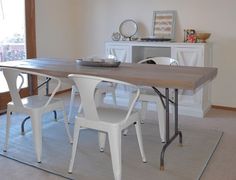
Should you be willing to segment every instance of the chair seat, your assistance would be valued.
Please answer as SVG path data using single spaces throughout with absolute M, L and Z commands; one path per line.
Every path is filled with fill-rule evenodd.
M 121 121 L 121 119 L 125 119 L 127 112 L 127 110 L 118 109 L 112 108 L 98 108 L 97 111 L 98 109 L 98 114 L 100 118 L 100 121 L 108 123 L 112 123 L 112 124 L 116 123 L 120 123 Z
M 159 98 L 158 94 L 154 91 L 155 90 L 149 87 L 143 87 L 141 88 L 140 89 L 140 95 L 139 100 L 142 101 L 155 102 L 160 99 Z M 160 89 L 162 88 L 158 89 L 163 95 L 164 89 Z
M 149 87 L 141 87 L 140 90 L 140 95 L 144 94 L 147 95 L 156 95 L 155 91 L 153 91 L 155 90 Z
M 114 88 L 114 85 L 112 83 L 108 82 L 103 82 L 99 83 L 100 84 L 96 87 L 99 89 L 105 89 Z
M 120 126 L 121 129 L 125 128 L 131 124 L 137 120 L 137 116 L 139 116 L 139 115 L 138 111 L 134 111 L 130 114 L 129 118 L 130 122 L 129 125 L 126 125 L 126 127 L 122 127 L 125 125 L 122 123 L 122 119 L 125 120 L 127 114 L 127 110 L 120 109 L 114 108 L 99 108 L 101 107 L 97 108 L 98 115 L 100 119 L 99 121 L 86 119 L 83 118 L 83 115 L 80 114 L 78 117 L 79 117 L 81 121 L 85 121 L 81 123 L 81 126 L 91 127 L 89 124 L 93 123 L 100 124 L 103 126 Z
M 31 96 L 23 98 L 22 99 L 22 103 L 24 107 L 32 109 L 38 108 L 42 108 L 42 106 L 44 106 L 47 102 L 49 99 L 49 97 L 48 96 L 44 96 L 34 95 L 35 96 Z M 61 100 L 56 98 L 53 98 L 50 102 L 49 106 L 50 105 L 51 105 L 61 102 Z M 7 104 L 9 105 L 14 105 L 14 101 L 13 103 L 12 101 Z

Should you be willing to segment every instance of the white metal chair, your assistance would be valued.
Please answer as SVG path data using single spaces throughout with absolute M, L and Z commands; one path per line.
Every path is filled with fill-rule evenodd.
M 76 117 L 75 122 L 73 142 L 72 153 L 68 173 L 72 173 L 76 152 L 77 146 L 80 130 L 82 127 L 94 129 L 98 131 L 99 139 L 99 145 L 100 151 L 103 151 L 104 149 L 106 137 L 106 132 L 108 135 L 110 147 L 112 164 L 115 180 L 121 180 L 122 169 L 121 166 L 121 138 L 122 130 L 133 124 L 135 125 L 139 146 L 143 162 L 146 162 L 145 152 L 144 154 L 142 139 L 140 123 L 140 113 L 134 110 L 134 106 L 138 98 L 140 91 L 136 86 L 128 83 L 116 80 L 105 78 L 92 76 L 82 75 L 77 75 L 73 74 L 68 77 L 73 79 L 76 85 L 79 90 L 83 107 L 83 115 Z M 110 106 L 106 107 L 102 106 L 100 107 L 96 105 L 95 98 L 96 89 L 99 83 L 104 81 L 126 85 L 132 87 L 136 90 L 134 97 L 131 102 L 128 110 L 121 109 L 115 106 Z
M 112 83 L 103 82 L 96 90 L 97 92 L 96 100 L 97 104 L 102 104 L 104 100 L 104 94 L 112 93 L 112 99 L 115 106 L 117 104 L 116 99 L 116 95 L 115 93 L 116 87 L 117 86 Z M 79 91 L 75 85 L 72 85 L 71 95 L 69 109 L 68 120 L 72 119 L 72 115 L 74 103 L 75 97 L 78 93 L 79 95 Z M 81 112 L 82 108 L 82 107 L 80 103 L 78 112 Z
M 117 104 L 115 91 L 116 89 L 116 85 L 113 83 L 102 82 L 96 90 L 97 92 L 96 101 L 97 105 L 101 105 L 104 101 L 104 95 L 111 93 L 113 102 L 115 106 Z M 74 85 L 72 85 L 71 95 L 69 109 L 68 120 L 69 122 L 72 117 L 72 113 L 74 104 L 75 96 L 79 94 L 79 92 L 76 86 Z M 116 56 L 115 56 L 111 54 L 107 56 L 110 59 L 116 59 Z M 79 106 L 78 113 L 80 113 L 82 109 L 82 105 L 80 104 Z
M 162 103 L 161 98 L 151 87 L 141 87 L 140 90 L 141 91 L 140 94 L 139 101 L 141 101 L 141 110 L 142 118 L 141 122 L 143 122 L 143 120 L 146 116 L 148 102 L 152 102 L 156 103 L 157 113 L 158 114 L 159 128 L 161 140 L 163 142 L 165 142 L 165 137 L 166 139 L 165 132 L 165 125 L 166 127 L 165 120 L 165 110 Z M 153 58 L 148 58 L 140 61 L 138 62 L 139 64 L 146 63 L 151 64 L 170 65 L 178 65 L 178 61 L 174 59 L 167 57 L 151 57 Z M 157 86 L 158 91 L 159 91 L 163 94 L 165 94 L 163 88 L 158 88 Z M 173 100 L 174 96 L 175 95 L 171 92 L 170 98 Z M 128 129 L 126 129 L 123 134 L 126 135 L 128 131 Z
M 64 121 L 67 134 L 71 143 L 72 143 L 72 139 L 69 131 L 68 122 L 65 110 L 63 101 L 53 97 L 59 88 L 61 84 L 60 79 L 50 76 L 34 72 L 27 71 L 7 68 L 3 68 L 3 73 L 7 82 L 9 89 L 12 101 L 8 103 L 7 108 L 7 116 L 6 133 L 6 137 L 5 142 L 4 151 L 7 151 L 10 127 L 10 116 L 12 112 L 16 112 L 26 114 L 30 116 L 31 122 L 34 141 L 36 154 L 37 162 L 41 162 L 42 146 L 42 128 L 41 121 L 43 113 L 49 112 L 55 110 L 63 110 L 64 114 Z M 23 98 L 20 97 L 19 91 L 19 87 L 17 87 L 17 77 L 22 75 L 20 73 L 25 73 L 50 78 L 56 82 L 57 82 L 56 86 L 51 95 L 52 96 L 34 95 Z M 19 86 L 21 87 L 23 83 Z

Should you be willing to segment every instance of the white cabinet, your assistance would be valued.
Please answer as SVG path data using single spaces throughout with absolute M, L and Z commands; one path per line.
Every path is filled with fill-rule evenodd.
M 209 66 L 209 68 L 212 64 L 211 48 L 209 44 L 203 43 L 198 43 L 194 44 L 190 43 L 182 43 L 160 42 L 149 42 L 127 41 L 120 41 L 116 42 L 106 42 L 106 55 L 111 54 L 116 56 L 121 62 L 135 63 L 141 60 L 149 57 L 160 56 L 166 56 L 171 57 L 179 61 L 179 64 L 185 66 L 197 66 L 202 67 Z M 179 114 L 192 116 L 199 117 L 203 117 L 208 110 L 209 110 L 211 106 L 210 95 L 211 85 L 210 83 L 194 91 L 184 90 L 180 90 L 179 103 Z

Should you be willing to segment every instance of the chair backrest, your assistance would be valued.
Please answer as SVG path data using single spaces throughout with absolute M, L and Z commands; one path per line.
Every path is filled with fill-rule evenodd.
M 17 79 L 19 75 L 23 80 L 22 72 L 24 74 L 30 74 L 43 77 L 47 77 L 52 79 L 56 81 L 56 86 L 53 90 L 47 102 L 43 105 L 44 107 L 48 105 L 56 93 L 59 89 L 61 85 L 61 80 L 58 78 L 48 75 L 35 72 L 23 70 L 12 68 L 1 68 L 3 69 L 3 73 L 7 82 L 12 100 L 16 106 L 23 107 L 23 106 L 19 92 L 20 88 L 22 88 L 23 82 L 21 82 L 19 87 L 17 87 Z
M 143 64 L 141 63 L 153 64 L 168 65 L 179 65 L 178 61 L 172 58 L 166 57 L 151 57 L 153 58 L 148 58 L 140 61 L 137 63 Z
M 98 113 L 95 101 L 95 93 L 97 85 L 103 81 L 108 82 L 130 86 L 135 89 L 136 89 L 136 94 L 134 98 L 133 98 L 128 111 L 124 120 L 127 120 L 132 111 L 134 107 L 135 103 L 139 97 L 140 91 L 137 86 L 134 85 L 129 83 L 117 80 L 106 78 L 93 76 L 85 75 L 74 74 L 70 74 L 68 77 L 73 80 L 80 93 L 81 101 L 82 106 L 83 106 L 84 117 L 87 119 L 98 121 L 99 119 Z
M 20 75 L 18 76 L 20 79 L 20 83 L 18 87 L 17 86 L 18 92 L 19 92 L 22 87 L 24 83 L 24 78 L 22 74 L 18 74 Z M 18 83 L 18 80 L 17 81 Z
M 7 68 L 3 68 L 3 73 L 7 82 L 9 89 L 12 101 L 13 101 L 15 105 L 22 107 L 23 105 L 21 101 L 21 97 L 20 96 L 19 91 L 22 86 L 22 82 L 19 88 L 17 86 L 17 80 L 18 76 L 23 77 L 19 75 L 22 73 L 20 71 Z

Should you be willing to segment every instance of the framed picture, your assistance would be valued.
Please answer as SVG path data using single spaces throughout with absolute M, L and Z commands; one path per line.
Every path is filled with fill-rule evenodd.
M 157 38 L 170 39 L 171 41 L 175 41 L 175 27 L 176 15 L 176 11 L 172 10 L 168 11 L 154 11 L 153 14 L 153 36 Z

